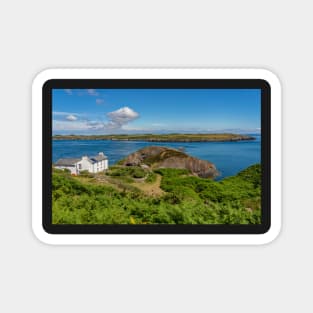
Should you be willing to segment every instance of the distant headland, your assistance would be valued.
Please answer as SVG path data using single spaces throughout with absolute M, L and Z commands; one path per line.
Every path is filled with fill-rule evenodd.
M 100 140 L 123 141 L 135 141 L 158 142 L 229 142 L 236 141 L 255 140 L 255 138 L 251 136 L 245 135 L 228 133 L 194 134 L 176 134 L 124 134 L 102 135 L 54 135 L 52 140 Z

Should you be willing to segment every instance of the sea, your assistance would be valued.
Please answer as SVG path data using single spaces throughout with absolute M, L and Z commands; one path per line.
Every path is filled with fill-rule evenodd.
M 118 161 L 130 154 L 138 150 L 147 146 L 164 146 L 179 149 L 183 148 L 185 153 L 194 157 L 214 163 L 220 174 L 215 180 L 220 180 L 226 177 L 235 175 L 242 170 L 254 164 L 261 162 L 261 138 L 260 134 L 247 134 L 254 137 L 256 140 L 249 141 L 227 142 L 162 142 L 126 141 L 96 140 L 52 140 L 52 161 L 55 162 L 61 158 L 78 158 L 84 155 L 93 156 L 102 151 L 108 158 L 109 162 L 109 166 L 113 165 Z

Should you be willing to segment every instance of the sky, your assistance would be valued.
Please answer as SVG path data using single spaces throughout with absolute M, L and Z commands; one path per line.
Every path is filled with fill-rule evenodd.
M 53 89 L 52 96 L 52 102 L 53 134 L 116 134 L 123 133 L 127 134 L 142 133 L 199 133 L 222 132 L 253 133 L 260 132 L 261 122 L 261 91 L 257 89 Z

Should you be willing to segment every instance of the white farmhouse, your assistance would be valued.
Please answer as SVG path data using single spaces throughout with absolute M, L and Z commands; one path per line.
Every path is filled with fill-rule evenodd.
M 82 171 L 87 171 L 91 173 L 97 173 L 105 170 L 108 169 L 108 160 L 107 156 L 105 156 L 103 152 L 98 152 L 100 153 L 96 156 L 92 157 L 84 156 L 81 158 L 63 158 L 58 160 L 54 165 L 55 168 L 62 169 L 66 169 L 70 170 L 71 174 L 76 175 L 77 175 Z

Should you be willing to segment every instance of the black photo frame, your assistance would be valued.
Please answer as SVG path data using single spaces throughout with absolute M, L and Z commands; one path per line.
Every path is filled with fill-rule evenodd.
M 42 135 L 42 161 L 43 159 L 42 176 L 42 225 L 45 231 L 50 234 L 128 234 L 132 235 L 139 234 L 255 234 L 264 234 L 270 229 L 271 223 L 271 86 L 266 80 L 260 79 L 51 79 L 46 81 L 42 88 L 42 118 L 43 122 Z M 236 225 L 232 224 L 171 225 L 167 224 L 139 225 L 105 224 L 89 225 L 60 225 L 52 224 L 52 189 L 51 185 L 52 171 L 52 89 L 123 89 L 125 88 L 130 89 L 261 89 L 261 184 L 262 188 L 261 197 L 261 224 Z

